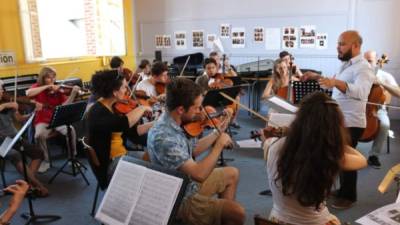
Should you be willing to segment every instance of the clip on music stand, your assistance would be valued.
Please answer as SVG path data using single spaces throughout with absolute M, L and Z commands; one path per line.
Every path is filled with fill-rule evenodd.
M 317 81 L 313 80 L 310 80 L 305 82 L 295 81 L 291 84 L 293 84 L 294 104 L 298 104 L 302 99 L 304 97 L 307 95 L 316 91 L 321 91 L 329 95 L 330 97 L 332 94 L 332 90 L 326 89 L 322 89 Z
M 216 108 L 223 107 L 224 107 L 233 103 L 232 102 L 224 97 L 220 94 L 221 92 L 226 94 L 232 98 L 235 99 L 238 94 L 239 94 L 241 87 L 242 86 L 233 86 L 231 87 L 212 90 L 209 90 L 203 100 L 202 106 L 212 106 Z M 232 161 L 235 159 L 231 159 L 225 158 L 224 159 L 223 152 L 222 150 L 220 156 L 218 160 L 218 165 L 221 166 L 226 166 L 225 160 L 226 161 Z M 232 133 L 228 125 L 228 132 L 231 137 L 232 137 Z
M 27 193 L 29 208 L 29 212 L 21 214 L 21 217 L 28 220 L 25 224 L 36 223 L 45 223 L 55 221 L 61 219 L 61 217 L 57 215 L 39 215 L 35 214 L 33 207 L 32 199 L 33 192 L 31 188 Z M 0 148 L 0 153 L 2 157 L 5 157 L 10 150 L 14 147 L 16 143 L 22 139 L 22 136 L 28 127 L 32 122 L 34 117 L 33 113 L 27 121 L 14 137 L 13 139 L 7 137 L 3 142 Z M 23 144 L 20 144 L 17 149 L 20 153 L 22 157 L 23 167 L 23 175 L 26 182 L 31 183 L 27 174 L 27 161 L 24 149 Z
M 76 171 L 80 173 L 88 186 L 89 182 L 86 177 L 82 171 L 81 166 L 86 170 L 88 169 L 81 163 L 77 160 L 75 156 L 75 152 L 73 152 L 72 147 L 75 143 L 72 143 L 71 127 L 73 123 L 81 120 L 84 114 L 87 104 L 84 100 L 80 102 L 72 103 L 73 104 L 61 105 L 56 107 L 52 117 L 50 125 L 46 128 L 50 129 L 65 125 L 67 126 L 68 144 L 69 157 L 59 170 L 52 176 L 48 183 L 51 184 L 58 174 L 62 172 L 71 175 L 75 177 L 78 173 Z M 68 165 L 68 163 L 71 163 L 72 173 L 64 171 L 64 167 Z

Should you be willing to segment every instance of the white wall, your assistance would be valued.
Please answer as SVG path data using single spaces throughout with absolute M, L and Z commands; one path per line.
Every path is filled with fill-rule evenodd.
M 136 18 L 136 53 L 141 57 L 154 58 L 154 49 L 147 49 L 146 43 L 154 43 L 154 36 L 146 34 L 149 28 L 160 29 L 159 34 L 169 34 L 173 35 L 173 31 L 186 30 L 188 38 L 190 38 L 192 29 L 204 29 L 206 34 L 218 28 L 220 23 L 224 21 L 229 22 L 234 26 L 247 26 L 246 30 L 248 34 L 247 39 L 251 37 L 250 28 L 260 24 L 248 24 L 255 21 L 262 22 L 268 27 L 291 25 L 297 26 L 305 25 L 313 20 L 317 26 L 317 31 L 327 31 L 329 36 L 329 49 L 324 51 L 306 50 L 300 49 L 292 51 L 296 57 L 296 61 L 301 67 L 318 69 L 327 74 L 334 74 L 339 64 L 336 55 L 335 49 L 337 37 L 341 31 L 349 29 L 358 29 L 364 39 L 363 50 L 376 49 L 378 53 L 387 53 L 391 60 L 385 68 L 395 76 L 396 80 L 400 83 L 400 24 L 399 26 L 400 16 L 397 12 L 400 8 L 400 0 L 287 0 L 283 1 L 268 0 L 133 0 Z M 239 62 L 244 62 L 251 56 L 258 56 L 270 58 L 276 57 L 278 51 L 269 52 L 255 48 L 250 48 L 239 51 L 233 50 L 230 57 Z M 173 48 L 169 50 L 163 50 L 163 57 L 167 59 L 180 55 L 197 51 L 189 48 L 185 51 L 178 51 Z M 394 116 L 400 119 L 400 112 L 391 111 Z M 394 100 L 393 104 L 400 104 L 400 101 Z M 191 45 L 190 39 L 186 44 Z M 205 48 L 204 53 L 210 52 Z

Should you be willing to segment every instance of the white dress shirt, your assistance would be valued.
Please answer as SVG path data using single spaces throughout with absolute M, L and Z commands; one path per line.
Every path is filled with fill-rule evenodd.
M 347 83 L 347 88 L 345 94 L 336 88 L 333 89 L 332 98 L 337 101 L 344 115 L 346 127 L 351 127 L 366 128 L 366 104 L 372 85 L 376 78 L 375 78 L 373 70 L 369 66 L 368 62 L 359 54 L 348 61 L 344 62 L 338 74 L 335 79 L 343 81 Z

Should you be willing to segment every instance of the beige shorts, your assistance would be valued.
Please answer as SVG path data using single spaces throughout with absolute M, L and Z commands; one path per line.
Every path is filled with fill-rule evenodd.
M 218 168 L 213 170 L 209 177 L 200 185 L 200 189 L 197 193 L 183 201 L 180 207 L 178 214 L 178 218 L 182 220 L 185 224 L 200 225 L 217 225 L 221 224 L 221 218 L 223 203 L 221 199 L 216 198 L 212 197 L 225 191 L 226 186 L 224 180 L 224 174 L 222 168 Z

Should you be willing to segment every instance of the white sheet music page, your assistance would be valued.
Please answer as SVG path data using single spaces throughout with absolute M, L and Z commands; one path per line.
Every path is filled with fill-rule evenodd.
M 137 204 L 133 211 L 132 217 L 130 219 L 129 225 L 167 225 L 169 218 L 177 197 L 180 189 L 182 185 L 183 180 L 180 178 L 159 172 L 154 170 L 148 169 L 146 172 L 145 177 L 143 183 L 142 193 L 141 193 Z
M 269 100 L 266 100 L 272 104 L 272 106 L 270 106 L 280 112 L 285 113 L 296 113 L 298 108 L 297 107 L 282 99 L 278 97 L 274 96 L 271 97 L 267 99 Z
M 121 225 L 128 224 L 129 217 L 139 198 L 143 181 L 147 168 L 122 160 L 120 160 L 103 199 L 98 210 L 95 218 L 106 224 Z
M 6 151 L 8 147 L 12 141 L 13 139 L 9 137 L 6 137 L 2 143 L 0 147 L 0 156 L 4 158 L 6 156 L 8 152 Z
M 295 116 L 295 114 L 276 113 L 275 113 L 270 113 L 270 115 L 268 125 L 271 126 L 276 127 L 280 127 L 284 126 L 289 127 L 293 120 L 294 120 Z

